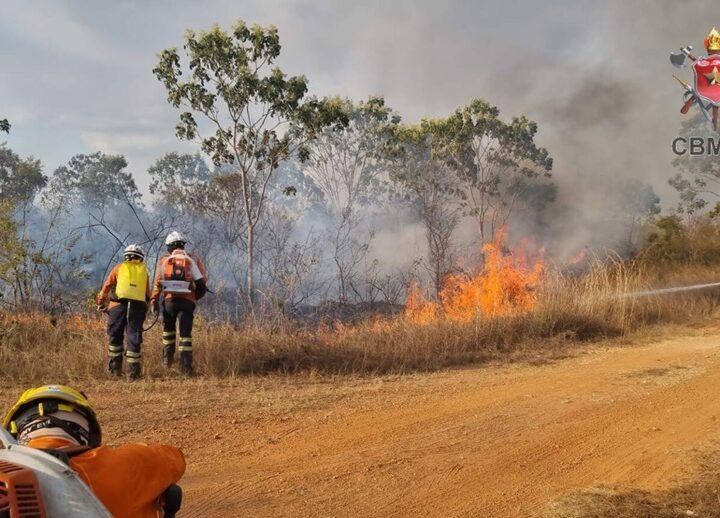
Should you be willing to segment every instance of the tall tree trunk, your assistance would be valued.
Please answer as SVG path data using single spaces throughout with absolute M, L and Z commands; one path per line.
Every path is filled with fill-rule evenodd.
M 252 225 L 248 225 L 247 242 L 248 246 L 247 251 L 247 256 L 248 264 L 246 285 L 249 308 L 252 312 L 254 308 L 255 299 L 256 301 L 254 286 L 254 229 Z

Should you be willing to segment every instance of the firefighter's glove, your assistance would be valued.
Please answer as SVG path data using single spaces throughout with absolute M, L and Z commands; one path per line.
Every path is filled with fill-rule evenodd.
M 159 305 L 158 301 L 155 300 L 150 302 L 150 311 L 153 316 L 157 315 L 159 311 Z

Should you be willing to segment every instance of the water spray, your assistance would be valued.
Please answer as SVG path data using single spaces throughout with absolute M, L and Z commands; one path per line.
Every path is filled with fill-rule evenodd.
M 708 283 L 685 286 L 642 291 L 628 293 L 623 296 L 627 297 L 632 297 L 649 296 L 670 293 L 681 292 L 716 287 L 720 287 L 720 282 L 713 283 Z

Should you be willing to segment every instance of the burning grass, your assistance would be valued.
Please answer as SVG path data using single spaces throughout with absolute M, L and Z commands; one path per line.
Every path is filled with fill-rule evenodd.
M 422 300 L 414 309 L 412 289 L 406 313 L 393 317 L 372 319 L 353 325 L 334 324 L 302 329 L 290 320 L 271 327 L 256 325 L 235 326 L 225 323 L 210 323 L 198 318 L 194 336 L 196 366 L 200 373 L 220 377 L 251 373 L 307 371 L 325 373 L 397 373 L 438 369 L 455 365 L 524 359 L 538 361 L 565 355 L 580 343 L 589 340 L 641 334 L 655 324 L 689 324 L 703 322 L 716 313 L 718 302 L 718 290 L 701 290 L 655 296 L 627 297 L 626 293 L 652 288 L 658 278 L 657 274 L 620 262 L 597 262 L 584 276 L 571 278 L 548 272 L 539 280 L 537 262 L 520 263 L 503 255 L 496 257 L 498 265 L 486 268 L 487 279 L 497 278 L 496 273 L 507 267 L 520 268 L 525 282 L 512 280 L 511 286 L 524 286 L 528 291 L 526 295 L 503 296 L 504 307 L 476 305 L 470 317 L 468 309 L 445 311 L 442 305 Z M 105 377 L 106 347 L 103 319 L 96 316 L 52 318 L 42 315 L 6 314 L 0 317 L 0 378 L 24 382 L 53 380 L 70 381 Z M 145 375 L 152 377 L 167 376 L 160 362 L 161 325 L 156 325 L 144 338 Z M 453 293 L 475 293 L 459 299 L 472 301 L 496 289 L 484 286 L 483 273 L 465 280 L 472 286 L 466 290 L 451 284 Z M 677 284 L 707 280 L 710 271 L 685 269 L 673 277 L 663 272 L 664 284 Z
M 425 299 L 418 284 L 414 282 L 409 291 L 405 314 L 405 318 L 416 324 L 423 325 L 441 318 L 453 321 L 468 322 L 480 318 L 507 316 L 527 312 L 533 308 L 537 300 L 537 288 L 540 282 L 545 266 L 541 255 L 535 258 L 531 267 L 523 246 L 511 254 L 504 246 L 506 235 L 502 229 L 493 241 L 482 247 L 484 265 L 473 276 L 451 275 L 447 277 L 439 294 L 439 301 L 435 302 Z
M 195 363 L 199 372 L 221 378 L 248 373 L 315 371 L 326 373 L 396 373 L 437 369 L 455 365 L 513 359 L 541 360 L 563 354 L 582 341 L 640 333 L 654 324 L 685 324 L 703 321 L 716 312 L 719 290 L 700 290 L 650 296 L 628 296 L 651 288 L 717 280 L 717 272 L 708 266 L 651 269 L 644 263 L 607 260 L 590 263 L 584 275 L 565 275 L 545 264 L 540 251 L 532 260 L 521 248 L 510 253 L 504 245 L 505 234 L 501 232 L 495 241 L 483 246 L 484 265 L 472 275 L 449 276 L 436 301 L 426 299 L 418 283 L 411 285 L 403 314 L 370 318 L 350 325 L 337 322 L 307 327 L 289 319 L 269 325 L 232 325 L 228 323 L 207 323 L 199 314 L 194 332 Z M 0 315 L 0 377 L 23 382 L 105 377 L 106 351 L 104 320 L 95 315 L 61 317 L 22 313 Z M 146 375 L 153 377 L 168 376 L 160 363 L 161 324 L 145 334 L 144 357 Z

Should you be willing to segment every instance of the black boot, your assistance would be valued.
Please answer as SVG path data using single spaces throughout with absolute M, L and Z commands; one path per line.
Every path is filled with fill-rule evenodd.
M 186 376 L 190 376 L 194 375 L 192 355 L 192 351 L 180 351 L 180 372 Z
M 167 368 L 171 367 L 174 362 L 174 357 L 175 347 L 171 345 L 165 345 L 163 349 L 163 365 Z
M 137 362 L 133 362 L 128 364 L 127 375 L 127 381 L 134 381 L 139 379 L 142 377 L 141 368 L 141 364 Z
M 111 375 L 115 377 L 120 377 L 122 374 L 122 363 L 123 359 L 122 356 L 117 356 L 115 357 L 111 357 L 108 364 L 108 369 Z

